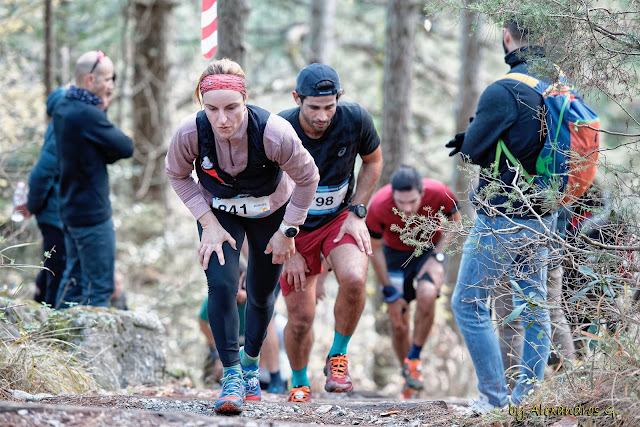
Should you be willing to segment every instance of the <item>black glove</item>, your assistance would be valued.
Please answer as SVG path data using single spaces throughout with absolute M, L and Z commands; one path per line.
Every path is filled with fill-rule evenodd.
M 449 156 L 453 156 L 458 153 L 459 153 L 465 137 L 465 132 L 462 132 L 455 135 L 454 139 L 451 140 L 444 146 L 448 148 L 453 148 L 453 149 L 449 154 Z
M 455 135 L 454 139 L 450 140 L 446 145 L 445 147 L 449 148 L 453 148 L 453 149 L 449 154 L 449 156 L 453 156 L 459 152 L 460 152 L 465 136 L 466 131 Z M 469 119 L 469 123 L 473 123 L 474 117 L 470 117 Z

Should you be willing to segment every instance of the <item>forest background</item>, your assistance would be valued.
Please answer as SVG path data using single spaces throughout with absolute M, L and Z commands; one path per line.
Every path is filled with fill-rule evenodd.
M 559 63 L 601 118 L 603 129 L 600 175 L 615 191 L 631 227 L 636 223 L 638 178 L 636 174 L 639 106 L 637 74 L 638 56 L 638 3 L 634 1 L 606 1 L 602 7 L 579 1 L 530 2 L 517 6 L 505 1 L 325 0 L 219 0 L 220 45 L 217 57 L 232 51 L 246 72 L 249 101 L 275 113 L 295 105 L 291 95 L 298 70 L 311 61 L 330 63 L 340 73 L 345 100 L 360 103 L 371 112 L 382 138 L 385 168 L 379 185 L 386 184 L 392 171 L 404 162 L 456 189 L 467 219 L 473 216 L 466 201 L 473 180 L 459 169 L 459 161 L 449 157 L 444 145 L 456 132 L 465 130 L 482 89 L 508 70 L 503 60 L 500 21 L 511 12 L 523 13 L 547 30 L 553 28 Z M 194 220 L 167 184 L 163 163 L 170 136 L 181 119 L 199 108 L 192 96 L 198 78 L 208 62 L 200 53 L 200 0 L 115 0 L 103 3 L 86 0 L 3 0 L 0 4 L 0 165 L 0 254 L 0 293 L 17 298 L 28 298 L 33 292 L 36 270 L 24 268 L 7 268 L 10 263 L 38 265 L 43 259 L 35 219 L 17 223 L 10 222 L 11 196 L 18 181 L 25 181 L 40 152 L 46 121 L 44 100 L 49 91 L 70 81 L 75 60 L 84 51 L 101 49 L 114 60 L 118 80 L 109 118 L 133 137 L 136 150 L 134 158 L 109 167 L 117 239 L 117 268 L 122 272 L 131 309 L 157 312 L 167 331 L 166 351 L 169 371 L 192 377 L 197 384 L 206 349 L 195 320 L 207 285 L 196 258 L 197 234 Z M 424 354 L 430 397 L 475 395 L 474 371 L 451 317 L 447 296 L 456 280 L 456 255 L 452 250 L 448 268 L 447 289 L 438 304 L 437 323 Z M 389 328 L 375 277 L 370 270 L 367 308 L 350 347 L 359 388 L 391 395 L 398 392 L 401 381 L 388 336 Z M 326 299 L 320 303 L 315 327 L 317 340 L 310 371 L 318 373 L 311 381 L 322 381 L 321 367 L 330 343 L 336 282 L 328 283 Z M 605 37 L 611 44 L 624 38 L 623 49 L 605 44 L 587 24 L 596 20 L 606 28 L 613 21 L 618 26 Z M 283 302 L 279 301 L 276 309 L 286 316 Z M 608 7 L 616 13 L 595 13 Z M 31 241 L 35 245 L 13 247 Z

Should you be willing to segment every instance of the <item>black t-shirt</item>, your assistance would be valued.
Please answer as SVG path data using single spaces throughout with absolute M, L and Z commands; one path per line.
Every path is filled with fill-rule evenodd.
M 314 230 L 329 222 L 339 214 L 350 206 L 353 196 L 356 178 L 354 172 L 355 160 L 358 155 L 365 156 L 374 152 L 380 146 L 380 139 L 377 133 L 371 116 L 364 108 L 357 104 L 339 101 L 337 107 L 336 112 L 330 125 L 321 137 L 317 139 L 313 139 L 307 136 L 300 125 L 299 116 L 300 108 L 289 109 L 278 113 L 292 124 L 303 144 L 313 157 L 319 170 L 320 179 L 313 203 L 308 212 L 307 218 L 302 228 L 309 230 Z

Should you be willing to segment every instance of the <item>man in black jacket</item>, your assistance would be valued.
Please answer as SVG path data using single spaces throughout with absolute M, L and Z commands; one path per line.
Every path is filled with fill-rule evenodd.
M 60 172 L 59 202 L 61 219 L 64 227 L 67 263 L 57 295 L 57 307 L 65 308 L 73 304 L 100 306 L 108 306 L 114 289 L 115 233 L 109 196 L 109 180 L 107 166 L 120 159 L 131 157 L 133 153 L 133 145 L 131 139 L 113 125 L 107 118 L 105 111 L 109 104 L 113 93 L 115 76 L 113 62 L 101 51 L 89 51 L 79 57 L 75 69 L 75 86 L 70 86 L 64 98 L 57 104 L 53 117 L 54 131 L 57 144 L 57 155 Z
M 523 311 L 514 321 L 521 321 L 525 327 L 524 344 L 516 386 L 511 396 L 511 402 L 516 405 L 528 394 L 535 382 L 542 380 L 549 352 L 549 312 L 539 306 L 532 310 L 520 297 L 545 302 L 547 295 L 546 284 L 548 251 L 543 237 L 552 231 L 554 214 L 534 202 L 528 203 L 514 183 L 518 170 L 503 156 L 496 157 L 498 141 L 502 140 L 508 149 L 530 174 L 535 174 L 535 162 L 545 140 L 545 132 L 541 119 L 542 97 L 527 84 L 513 79 L 499 79 L 488 87 L 480 97 L 475 117 L 465 134 L 459 134 L 446 146 L 454 149 L 450 155 L 460 152 L 482 168 L 491 168 L 497 160 L 497 170 L 483 175 L 473 197 L 477 213 L 475 225 L 465 243 L 456 286 L 452 298 L 452 308 L 475 366 L 480 397 L 471 404 L 473 408 L 483 412 L 504 406 L 508 401 L 508 392 L 498 338 L 495 333 L 487 299 L 498 280 L 503 276 L 508 276 L 514 289 L 514 306 Z M 511 68 L 510 72 L 529 74 L 529 66 L 533 60 L 545 62 L 541 48 L 530 44 L 534 41 L 528 29 L 520 27 L 515 21 L 508 21 L 503 27 L 503 45 L 506 53 L 505 61 Z

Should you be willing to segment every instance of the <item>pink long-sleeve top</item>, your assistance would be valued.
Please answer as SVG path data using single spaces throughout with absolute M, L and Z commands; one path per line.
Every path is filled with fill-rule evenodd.
M 291 198 L 284 215 L 284 220 L 291 224 L 300 225 L 304 223 L 308 209 L 311 205 L 319 179 L 319 174 L 313 158 L 303 146 L 295 131 L 289 122 L 279 116 L 270 114 L 264 132 L 264 146 L 266 156 L 271 160 L 278 163 L 284 172 L 281 180 L 275 191 L 268 197 L 272 212 L 276 211 Z M 165 167 L 170 183 L 177 194 L 197 220 L 211 209 L 212 194 L 193 179 L 194 163 L 199 153 L 198 135 L 196 123 L 196 112 L 183 120 L 173 135 L 165 161 Z M 230 139 L 221 138 L 213 128 L 218 163 L 221 169 L 235 177 L 246 168 L 248 160 L 248 113 L 245 108 L 243 123 Z

